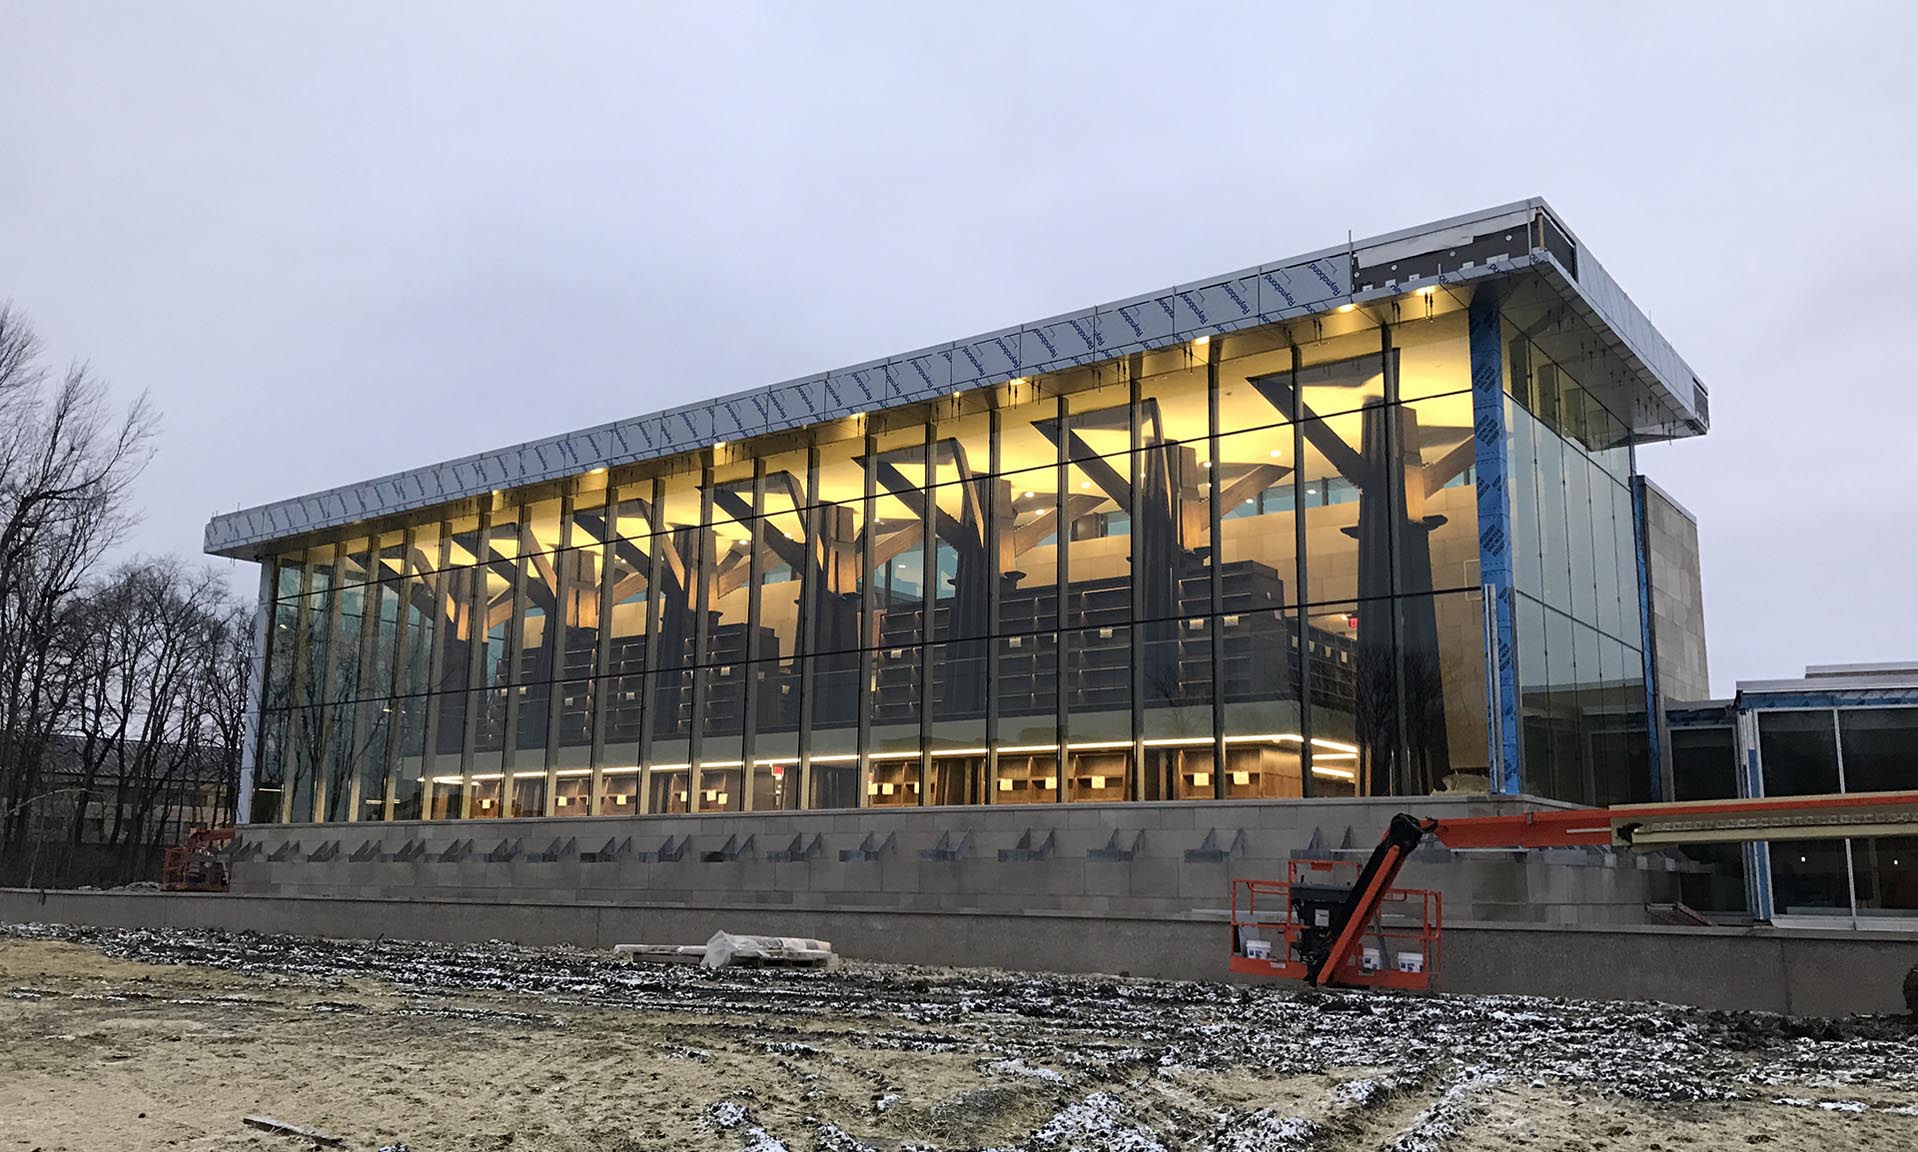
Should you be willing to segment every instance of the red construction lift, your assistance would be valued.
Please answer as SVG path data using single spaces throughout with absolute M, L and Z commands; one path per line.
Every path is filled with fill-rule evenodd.
M 1407 859 L 1428 836 L 1453 849 L 1527 849 L 1582 846 L 1645 847 L 1716 842 L 1780 841 L 1911 835 L 1918 830 L 1918 792 L 1884 792 L 1616 806 L 1602 809 L 1551 810 L 1504 816 L 1425 820 L 1398 814 L 1365 864 L 1294 860 L 1286 881 L 1234 880 L 1232 888 L 1232 972 L 1306 980 L 1310 984 L 1428 989 L 1441 964 L 1441 904 L 1437 893 L 1391 887 Z
M 228 874 L 225 860 L 220 854 L 234 839 L 237 830 L 230 827 L 220 828 L 195 828 L 189 831 L 182 843 L 167 848 L 163 857 L 162 888 L 168 891 L 223 892 L 228 891 Z

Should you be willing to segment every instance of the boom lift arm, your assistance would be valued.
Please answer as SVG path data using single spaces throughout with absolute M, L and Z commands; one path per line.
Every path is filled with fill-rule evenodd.
M 1428 836 L 1453 849 L 1525 849 L 1577 846 L 1645 847 L 1713 842 L 1780 841 L 1909 835 L 1918 830 L 1918 792 L 1883 792 L 1618 806 L 1602 809 L 1551 810 L 1504 816 L 1422 820 L 1404 813 L 1394 818 L 1332 921 L 1328 945 L 1302 957 L 1310 984 L 1324 984 L 1341 970 L 1373 923 L 1406 860 Z

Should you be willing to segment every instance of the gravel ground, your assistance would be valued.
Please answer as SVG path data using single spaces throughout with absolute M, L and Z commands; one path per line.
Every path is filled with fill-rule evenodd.
M 348 1148 L 485 1149 L 945 1150 L 1344 1150 L 1844 1148 L 1918 1150 L 1918 1032 L 1901 1017 L 1822 1021 L 1639 1005 L 1519 998 L 1320 993 L 1264 985 L 1191 983 L 852 964 L 827 972 L 635 967 L 587 950 L 15 925 L 0 930 L 0 1152 L 89 1148 L 298 1149 L 302 1142 L 241 1128 L 240 1116 L 259 1112 L 340 1135 Z

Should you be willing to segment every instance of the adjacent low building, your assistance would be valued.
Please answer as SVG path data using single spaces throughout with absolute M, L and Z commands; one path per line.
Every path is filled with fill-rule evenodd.
M 1678 799 L 1782 797 L 1850 792 L 1909 791 L 1918 787 L 1918 663 L 1813 666 L 1799 679 L 1739 682 L 1735 699 L 1672 706 L 1668 715 L 1670 748 Z M 1918 836 L 1873 835 L 1836 840 L 1687 849 L 1695 857 L 1717 863 L 1713 881 L 1693 880 L 1695 902 L 1717 912 L 1742 907 L 1754 918 L 1792 927 L 1918 928 Z
M 1547 204 L 1532 199 L 938 346 L 214 518 L 205 535 L 209 553 L 259 562 L 263 645 L 242 811 L 255 823 L 464 821 L 839 809 L 1472 795 L 1606 804 L 1660 795 L 1659 688 L 1648 536 L 1634 446 L 1706 431 L 1706 388 Z

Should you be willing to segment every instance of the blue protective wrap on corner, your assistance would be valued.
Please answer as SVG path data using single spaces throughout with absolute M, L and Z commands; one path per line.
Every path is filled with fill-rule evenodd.
M 1499 293 L 1493 284 L 1481 284 L 1474 294 L 1467 313 L 1474 421 L 1476 491 L 1481 557 L 1481 581 L 1495 591 L 1493 610 L 1496 634 L 1497 711 L 1488 710 L 1488 744 L 1493 762 L 1492 791 L 1512 795 L 1521 792 L 1514 608 L 1512 599 L 1511 506 L 1507 491 L 1508 443 Z
M 1653 801 L 1664 800 L 1659 715 L 1659 694 L 1652 631 L 1645 487 L 1643 477 L 1635 475 L 1630 486 L 1633 519 L 1637 593 L 1650 768 L 1650 796 Z

